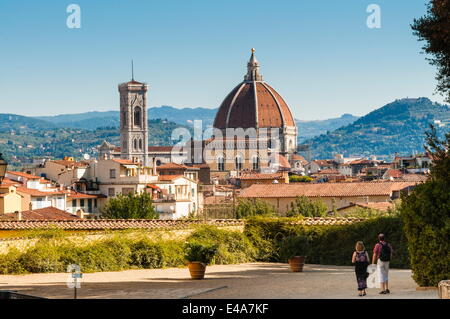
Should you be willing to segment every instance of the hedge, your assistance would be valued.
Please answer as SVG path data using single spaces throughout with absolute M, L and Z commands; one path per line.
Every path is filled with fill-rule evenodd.
M 304 250 L 295 253 L 307 255 L 307 263 L 334 265 L 351 265 L 351 258 L 356 242 L 362 239 L 370 256 L 372 255 L 372 250 L 377 241 L 377 235 L 382 232 L 387 235 L 387 240 L 393 245 L 394 255 L 390 265 L 395 268 L 409 268 L 410 266 L 405 235 L 402 230 L 402 220 L 398 217 L 382 217 L 374 219 L 370 219 L 366 221 L 348 225 L 330 226 L 309 226 L 289 224 L 290 219 L 256 218 L 248 220 L 244 229 L 244 233 L 258 249 L 258 261 L 265 261 L 286 262 L 294 247 L 293 242 L 297 241 L 299 246 Z M 302 241 L 305 237 L 308 243 L 308 247 L 303 247 Z
M 75 245 L 61 234 L 44 233 L 33 247 L 24 252 L 20 252 L 16 249 L 10 249 L 8 253 L 0 256 L 0 274 L 16 273 L 65 272 L 68 264 L 78 264 L 83 272 L 116 271 L 127 269 L 176 267 L 185 265 L 185 243 L 208 246 L 213 245 L 218 247 L 210 264 L 234 264 L 254 261 L 277 262 L 286 262 L 291 255 L 306 254 L 308 263 L 335 265 L 351 265 L 351 258 L 356 241 L 363 240 L 369 253 L 375 243 L 378 233 L 382 232 L 386 234 L 394 249 L 393 268 L 409 268 L 405 237 L 403 233 L 401 220 L 396 217 L 382 217 L 350 225 L 334 226 L 310 226 L 294 225 L 289 222 L 297 220 L 296 218 L 281 218 L 255 217 L 247 221 L 243 232 L 220 229 L 213 226 L 199 226 L 184 240 L 153 239 L 144 235 L 131 238 L 119 235 L 85 244 Z

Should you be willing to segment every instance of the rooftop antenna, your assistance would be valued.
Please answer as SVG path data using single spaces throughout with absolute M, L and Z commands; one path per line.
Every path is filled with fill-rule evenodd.
M 131 62 L 132 76 L 132 81 L 134 81 L 134 69 L 133 58 Z

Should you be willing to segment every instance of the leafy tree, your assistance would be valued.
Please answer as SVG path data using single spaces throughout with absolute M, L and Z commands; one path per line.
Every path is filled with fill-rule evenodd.
M 322 217 L 326 215 L 328 209 L 326 205 L 323 201 L 319 200 L 312 200 L 305 196 L 301 196 L 297 198 L 291 204 L 291 209 L 285 214 L 289 217 L 301 216 L 308 217 Z
M 240 199 L 236 208 L 236 218 L 240 219 L 255 216 L 272 216 L 276 215 L 277 211 L 276 211 L 275 207 L 259 199 L 252 200 L 248 199 Z
M 405 234 L 408 241 L 408 250 L 410 257 L 414 280 L 421 286 L 436 286 L 439 281 L 450 278 L 450 197 L 450 133 L 446 134 L 444 139 L 440 140 L 437 136 L 436 129 L 431 125 L 431 131 L 427 133 L 427 143 L 426 148 L 433 158 L 431 169 L 431 178 L 425 183 L 418 185 L 409 196 L 404 197 L 400 210 L 403 221 Z
M 438 70 L 436 78 L 438 81 L 437 90 L 441 92 L 446 97 L 446 101 L 450 103 L 450 0 L 431 0 L 427 7 L 427 11 L 426 15 L 418 19 L 415 19 L 413 24 L 411 26 L 414 31 L 414 35 L 418 36 L 419 41 L 426 41 L 426 43 L 423 47 L 423 50 L 428 54 L 432 55 L 433 57 L 428 59 L 432 65 L 436 66 Z
M 127 195 L 120 194 L 115 198 L 109 199 L 104 208 L 102 212 L 102 217 L 112 219 L 156 219 L 160 216 L 155 210 L 152 201 L 151 197 L 149 193 L 144 192 L 139 194 L 134 193 L 130 193 Z

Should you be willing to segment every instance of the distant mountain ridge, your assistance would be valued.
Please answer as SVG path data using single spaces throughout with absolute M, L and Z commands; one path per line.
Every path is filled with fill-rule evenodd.
M 396 152 L 407 155 L 416 152 L 424 152 L 425 133 L 429 128 L 429 124 L 437 122 L 441 133 L 450 131 L 450 107 L 430 101 L 427 97 L 414 99 L 408 98 L 397 100 L 371 112 L 348 125 L 305 141 L 304 144 L 310 145 L 312 158 L 331 158 L 335 153 L 340 153 L 346 156 L 392 155 Z
M 90 112 L 75 114 L 65 114 L 53 116 L 43 116 L 34 118 L 47 121 L 58 127 L 69 128 L 94 129 L 107 126 L 115 127 L 119 127 L 119 111 L 113 111 L 97 112 Z M 201 120 L 204 129 L 212 126 L 216 113 L 218 109 L 203 108 L 199 107 L 195 108 L 176 108 L 172 106 L 163 105 L 159 107 L 149 107 L 147 116 L 151 119 L 164 119 L 182 125 L 193 125 L 193 120 Z M 296 119 L 299 135 L 298 140 L 301 142 L 308 139 L 349 124 L 360 118 L 349 114 L 345 114 L 340 117 L 323 120 L 318 120 L 308 121 Z

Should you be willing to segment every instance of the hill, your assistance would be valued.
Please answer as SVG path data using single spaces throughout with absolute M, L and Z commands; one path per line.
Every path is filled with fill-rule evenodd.
M 296 119 L 296 123 L 298 128 L 298 138 L 299 144 L 306 140 L 322 134 L 326 134 L 328 131 L 332 131 L 343 126 L 350 124 L 360 118 L 349 114 L 343 114 L 341 117 L 322 120 L 305 121 Z
M 423 146 L 425 135 L 424 133 L 434 121 L 440 121 L 440 132 L 450 131 L 450 110 L 449 106 L 434 103 L 427 98 L 418 98 L 416 99 L 403 99 L 392 102 L 360 118 L 353 123 L 330 132 L 305 141 L 304 144 L 310 145 L 312 158 L 331 158 L 334 154 L 339 153 L 349 156 L 366 156 L 370 155 L 389 156 L 397 152 L 404 155 L 409 155 L 414 152 L 424 152 Z
M 65 128 L 75 128 L 88 129 L 92 130 L 100 127 L 111 126 L 119 127 L 119 111 L 111 111 L 95 112 L 89 112 L 74 114 L 65 114 L 53 116 L 47 116 L 35 117 L 35 119 L 43 120 L 49 122 L 58 127 Z M 183 108 L 179 109 L 171 106 L 162 106 L 158 107 L 152 107 L 148 109 L 148 115 L 149 119 L 167 119 L 168 121 L 183 125 L 192 125 L 194 120 L 202 120 L 205 128 L 213 123 L 217 109 L 199 108 Z
M 54 126 L 54 124 L 39 119 L 9 114 L 0 114 L 0 150 L 5 156 L 11 168 L 18 167 L 31 162 L 35 158 L 45 157 L 58 158 L 62 158 L 65 156 L 73 156 L 79 159 L 85 154 L 96 156 L 97 152 L 97 148 L 104 140 L 117 145 L 119 144 L 119 131 L 117 127 L 100 127 L 93 130 L 89 130 L 76 128 L 63 128 Z M 175 123 L 158 119 L 149 120 L 149 145 L 164 145 L 173 144 L 177 141 L 170 140 L 172 132 L 175 128 L 186 127 Z

